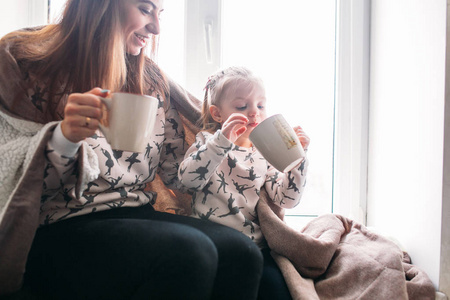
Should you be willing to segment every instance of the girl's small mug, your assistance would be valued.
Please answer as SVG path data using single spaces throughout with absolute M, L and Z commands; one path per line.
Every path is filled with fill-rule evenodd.
M 304 150 L 295 132 L 285 119 L 281 114 L 277 114 L 270 117 L 261 122 L 250 134 L 249 137 L 253 144 L 268 162 L 280 171 L 287 172 L 293 169 L 297 165 L 298 165 L 305 156 Z

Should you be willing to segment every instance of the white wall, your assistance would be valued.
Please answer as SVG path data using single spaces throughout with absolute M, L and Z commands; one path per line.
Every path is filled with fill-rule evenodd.
M 0 37 L 11 31 L 15 29 L 27 26 L 28 22 L 28 0 L 18 0 L 14 1 L 1 1 L 0 18 Z M 27 16 L 22 18 L 18 16 Z
M 26 27 L 45 24 L 47 17 L 47 0 L 14 0 L 12 1 L 0 0 L 0 37 L 14 30 Z
M 442 207 L 443 150 L 445 75 L 446 23 L 447 0 L 372 0 L 371 25 L 371 37 L 369 143 L 368 189 L 368 226 L 373 226 L 385 233 L 396 237 L 412 257 L 413 263 L 428 273 L 437 289 L 439 285 Z

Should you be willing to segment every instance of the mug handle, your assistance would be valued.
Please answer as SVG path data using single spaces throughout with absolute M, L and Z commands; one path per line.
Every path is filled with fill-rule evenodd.
M 102 132 L 104 135 L 107 141 L 110 141 L 110 130 L 108 126 L 104 126 L 103 124 L 99 123 L 99 127 Z M 102 97 L 99 96 L 99 97 L 102 102 L 107 108 L 108 111 L 110 111 L 112 106 L 112 101 L 110 98 L 106 98 Z

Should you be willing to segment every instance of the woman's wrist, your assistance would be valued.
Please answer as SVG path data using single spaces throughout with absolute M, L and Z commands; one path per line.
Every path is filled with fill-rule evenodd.
M 81 142 L 75 143 L 72 142 L 66 138 L 62 132 L 61 127 L 61 121 L 55 129 L 52 137 L 49 141 L 49 146 L 62 156 L 69 157 L 74 157 L 78 150 L 81 145 Z

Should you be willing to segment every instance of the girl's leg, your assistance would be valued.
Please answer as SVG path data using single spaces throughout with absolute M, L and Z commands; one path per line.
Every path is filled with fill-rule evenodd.
M 204 233 L 186 225 L 169 222 L 132 218 L 133 210 L 138 213 L 140 209 L 128 209 L 130 214 L 119 218 L 107 212 L 78 217 L 47 226 L 38 230 L 28 259 L 25 283 L 31 290 L 38 291 L 52 299 L 209 299 L 213 288 L 218 259 L 216 247 Z
M 258 300 L 270 300 L 274 299 L 281 300 L 288 300 L 292 299 L 289 291 L 283 276 L 278 266 L 273 258 L 270 254 L 270 248 L 266 248 L 261 251 L 263 255 L 264 259 L 264 265 L 262 278 L 258 296 Z

